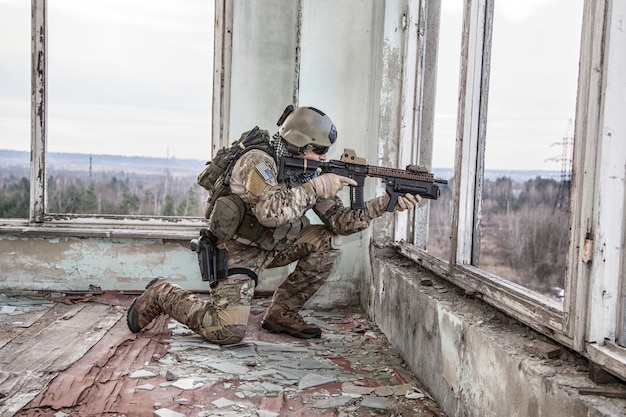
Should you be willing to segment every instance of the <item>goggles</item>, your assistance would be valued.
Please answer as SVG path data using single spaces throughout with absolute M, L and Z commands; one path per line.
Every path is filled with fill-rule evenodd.
M 329 149 L 329 147 L 322 147 L 312 146 L 312 150 L 314 153 L 319 155 L 323 155 L 327 153 Z

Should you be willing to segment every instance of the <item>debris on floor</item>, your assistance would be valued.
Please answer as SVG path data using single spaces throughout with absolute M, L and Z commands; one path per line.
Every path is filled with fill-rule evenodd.
M 163 315 L 144 331 L 134 334 L 125 329 L 125 317 L 121 318 L 96 345 L 79 360 L 64 370 L 41 392 L 14 416 L 156 416 L 163 417 L 186 416 L 208 417 L 335 416 L 339 417 L 384 416 L 444 416 L 436 404 L 420 386 L 418 380 L 406 366 L 400 356 L 374 324 L 364 316 L 351 310 L 321 311 L 303 311 L 304 318 L 324 330 L 320 339 L 303 340 L 262 330 L 259 325 L 269 299 L 254 299 L 246 338 L 240 344 L 224 346 L 210 344 L 181 324 Z

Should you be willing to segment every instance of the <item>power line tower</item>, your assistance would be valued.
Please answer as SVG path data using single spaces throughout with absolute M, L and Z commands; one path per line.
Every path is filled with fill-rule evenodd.
M 560 157 L 550 158 L 546 161 L 556 161 L 561 163 L 561 168 L 560 179 L 554 209 L 569 210 L 569 203 L 572 172 L 573 156 L 573 147 L 574 141 L 573 124 L 572 119 L 569 119 L 566 130 L 561 142 L 552 143 L 552 146 L 561 146 L 561 153 Z

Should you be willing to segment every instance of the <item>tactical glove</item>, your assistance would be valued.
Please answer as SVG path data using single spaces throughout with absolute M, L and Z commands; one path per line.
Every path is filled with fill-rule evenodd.
M 420 195 L 415 195 L 407 193 L 403 196 L 399 196 L 395 209 L 397 211 L 401 211 L 408 210 L 415 207 L 422 199 Z
M 356 186 L 357 182 L 347 177 L 341 176 L 331 173 L 325 173 L 313 179 L 307 183 L 312 187 L 318 198 L 329 198 L 333 197 L 343 188 L 344 184 L 352 186 Z
M 403 196 L 399 196 L 395 207 L 394 208 L 395 211 L 404 211 L 415 207 L 422 199 L 420 195 L 415 195 L 407 193 Z M 386 193 L 380 197 L 381 201 L 383 207 L 386 207 L 390 199 L 389 195 Z

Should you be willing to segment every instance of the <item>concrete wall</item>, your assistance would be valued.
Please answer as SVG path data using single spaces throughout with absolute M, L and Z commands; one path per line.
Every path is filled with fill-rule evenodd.
M 373 271 L 371 280 L 365 285 L 365 309 L 396 348 L 401 351 L 407 363 L 419 378 L 429 393 L 450 417 L 526 417 L 557 416 L 578 417 L 626 415 L 626 400 L 579 394 L 579 388 L 597 387 L 588 377 L 587 361 L 563 349 L 557 358 L 547 359 L 531 354 L 524 346 L 531 342 L 545 338 L 478 300 L 466 296 L 457 289 L 389 249 L 381 250 L 373 249 L 371 254 Z M 433 284 L 423 286 L 422 279 Z
M 273 134 L 277 129 L 276 122 L 286 105 L 292 103 L 317 107 L 327 113 L 338 127 L 338 142 L 328 155 L 333 159 L 339 158 L 344 148 L 352 148 L 370 164 L 378 164 L 379 116 L 384 108 L 386 120 L 383 124 L 388 130 L 390 122 L 396 125 L 400 92 L 402 28 L 403 0 L 380 1 L 366 0 L 339 2 L 332 0 L 268 0 L 261 2 L 234 1 L 233 26 L 232 75 L 230 85 L 230 139 L 238 137 L 241 132 L 257 125 Z M 342 254 L 334 274 L 308 304 L 312 307 L 330 307 L 334 305 L 359 305 L 358 290 L 361 278 L 369 273 L 368 247 L 372 229 L 344 238 Z M 267 272 L 263 284 L 270 288 L 276 287 L 286 275 L 287 267 Z M 365 190 L 366 200 L 382 193 L 378 180 L 368 179 Z M 398 136 L 385 134 L 384 141 L 396 150 Z M 389 227 L 377 228 L 379 236 L 388 233 Z M 349 197 L 347 188 L 341 195 L 347 205 Z M 383 56 L 392 55 L 395 59 L 386 61 L 383 71 Z M 382 108 L 382 85 L 386 86 Z M 319 222 L 315 215 L 310 215 L 314 224 Z
M 91 286 L 106 290 L 141 290 L 153 277 L 165 277 L 189 290 L 206 290 L 209 286 L 202 282 L 196 254 L 190 250 L 189 240 L 142 239 L 123 237 L 118 238 L 100 237 L 22 237 L 6 235 L 0 235 L 0 289 L 21 289 L 67 291 L 88 291 Z
M 270 0 L 258 1 L 236 0 L 233 4 L 233 26 L 232 67 L 230 93 L 230 119 L 228 127 L 231 141 L 239 138 L 241 133 L 250 129 L 257 125 L 273 134 L 276 130 L 276 122 L 286 106 L 292 103 L 298 82 L 298 42 L 299 2 L 291 0 Z

